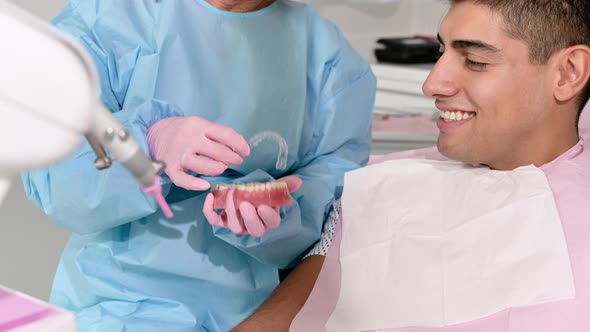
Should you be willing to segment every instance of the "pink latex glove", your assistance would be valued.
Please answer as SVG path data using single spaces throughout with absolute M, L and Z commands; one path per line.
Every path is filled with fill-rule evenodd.
M 186 173 L 189 170 L 201 175 L 212 176 L 220 175 L 227 169 L 228 165 L 239 165 L 250 152 L 249 144 L 245 139 L 231 128 L 217 124 L 196 116 L 188 117 L 172 117 L 160 120 L 150 127 L 147 134 L 149 148 L 151 156 L 154 160 L 163 160 L 167 165 L 165 172 L 174 184 L 189 190 L 206 190 L 210 188 L 210 184 L 204 180 Z
M 241 202 L 237 209 L 234 202 L 234 190 L 230 190 L 227 195 L 226 208 L 220 215 L 213 209 L 214 199 L 212 192 L 208 194 L 205 200 L 203 208 L 203 212 L 208 221 L 212 225 L 229 229 L 236 234 L 248 234 L 257 237 L 262 237 L 267 231 L 278 227 L 281 221 L 278 207 L 274 207 L 263 205 L 255 207 L 250 203 L 245 201 Z M 295 176 L 288 176 L 278 180 L 286 183 L 291 193 L 299 189 L 302 183 L 301 179 Z

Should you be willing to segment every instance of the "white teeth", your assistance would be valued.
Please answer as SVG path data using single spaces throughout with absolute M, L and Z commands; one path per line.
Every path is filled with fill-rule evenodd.
M 256 192 L 274 189 L 277 188 L 285 188 L 287 187 L 286 183 L 282 182 L 275 182 L 259 183 L 253 182 L 255 183 L 237 184 L 215 184 L 212 189 L 213 191 L 218 190 L 222 190 L 233 189 L 245 191 L 250 192 Z
M 459 121 L 469 119 L 475 116 L 475 113 L 471 112 L 466 112 L 464 113 L 459 111 L 455 112 L 447 111 L 442 112 L 441 110 L 441 117 L 442 117 L 444 121 L 449 122 Z

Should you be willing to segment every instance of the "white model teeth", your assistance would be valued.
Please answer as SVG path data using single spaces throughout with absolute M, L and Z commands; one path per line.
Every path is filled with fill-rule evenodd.
M 445 122 L 449 122 L 458 121 L 469 119 L 475 116 L 475 113 L 471 112 L 467 112 L 453 111 L 454 112 L 448 111 L 443 111 L 445 112 L 441 112 L 441 117 Z
M 286 188 L 287 186 L 285 182 L 279 181 L 274 182 L 260 183 L 257 182 L 244 184 L 217 184 L 213 186 L 212 190 L 221 190 L 234 189 L 243 191 L 254 192 L 269 190 L 277 188 Z

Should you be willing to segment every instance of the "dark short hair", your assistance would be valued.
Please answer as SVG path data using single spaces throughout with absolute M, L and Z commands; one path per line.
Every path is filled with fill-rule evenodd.
M 562 49 L 576 45 L 585 45 L 590 47 L 590 0 L 452 0 L 452 3 L 471 1 L 475 4 L 486 6 L 503 17 L 506 32 L 515 38 L 529 44 L 529 56 L 531 63 L 540 64 L 546 63 L 554 53 Z M 590 82 L 588 82 L 580 94 L 579 99 L 580 105 L 578 113 L 578 120 L 586 103 L 590 97 Z

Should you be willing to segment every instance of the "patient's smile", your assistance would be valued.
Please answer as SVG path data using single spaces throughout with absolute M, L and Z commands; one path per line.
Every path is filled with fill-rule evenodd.
M 472 118 L 476 117 L 476 112 L 454 110 L 450 109 L 440 109 L 440 117 L 437 123 L 437 127 L 442 131 L 440 132 L 445 132 L 454 128 L 459 127 L 469 122 Z
M 450 111 L 441 111 L 441 118 L 446 122 L 454 122 L 458 121 L 467 120 L 475 116 L 475 112 Z

